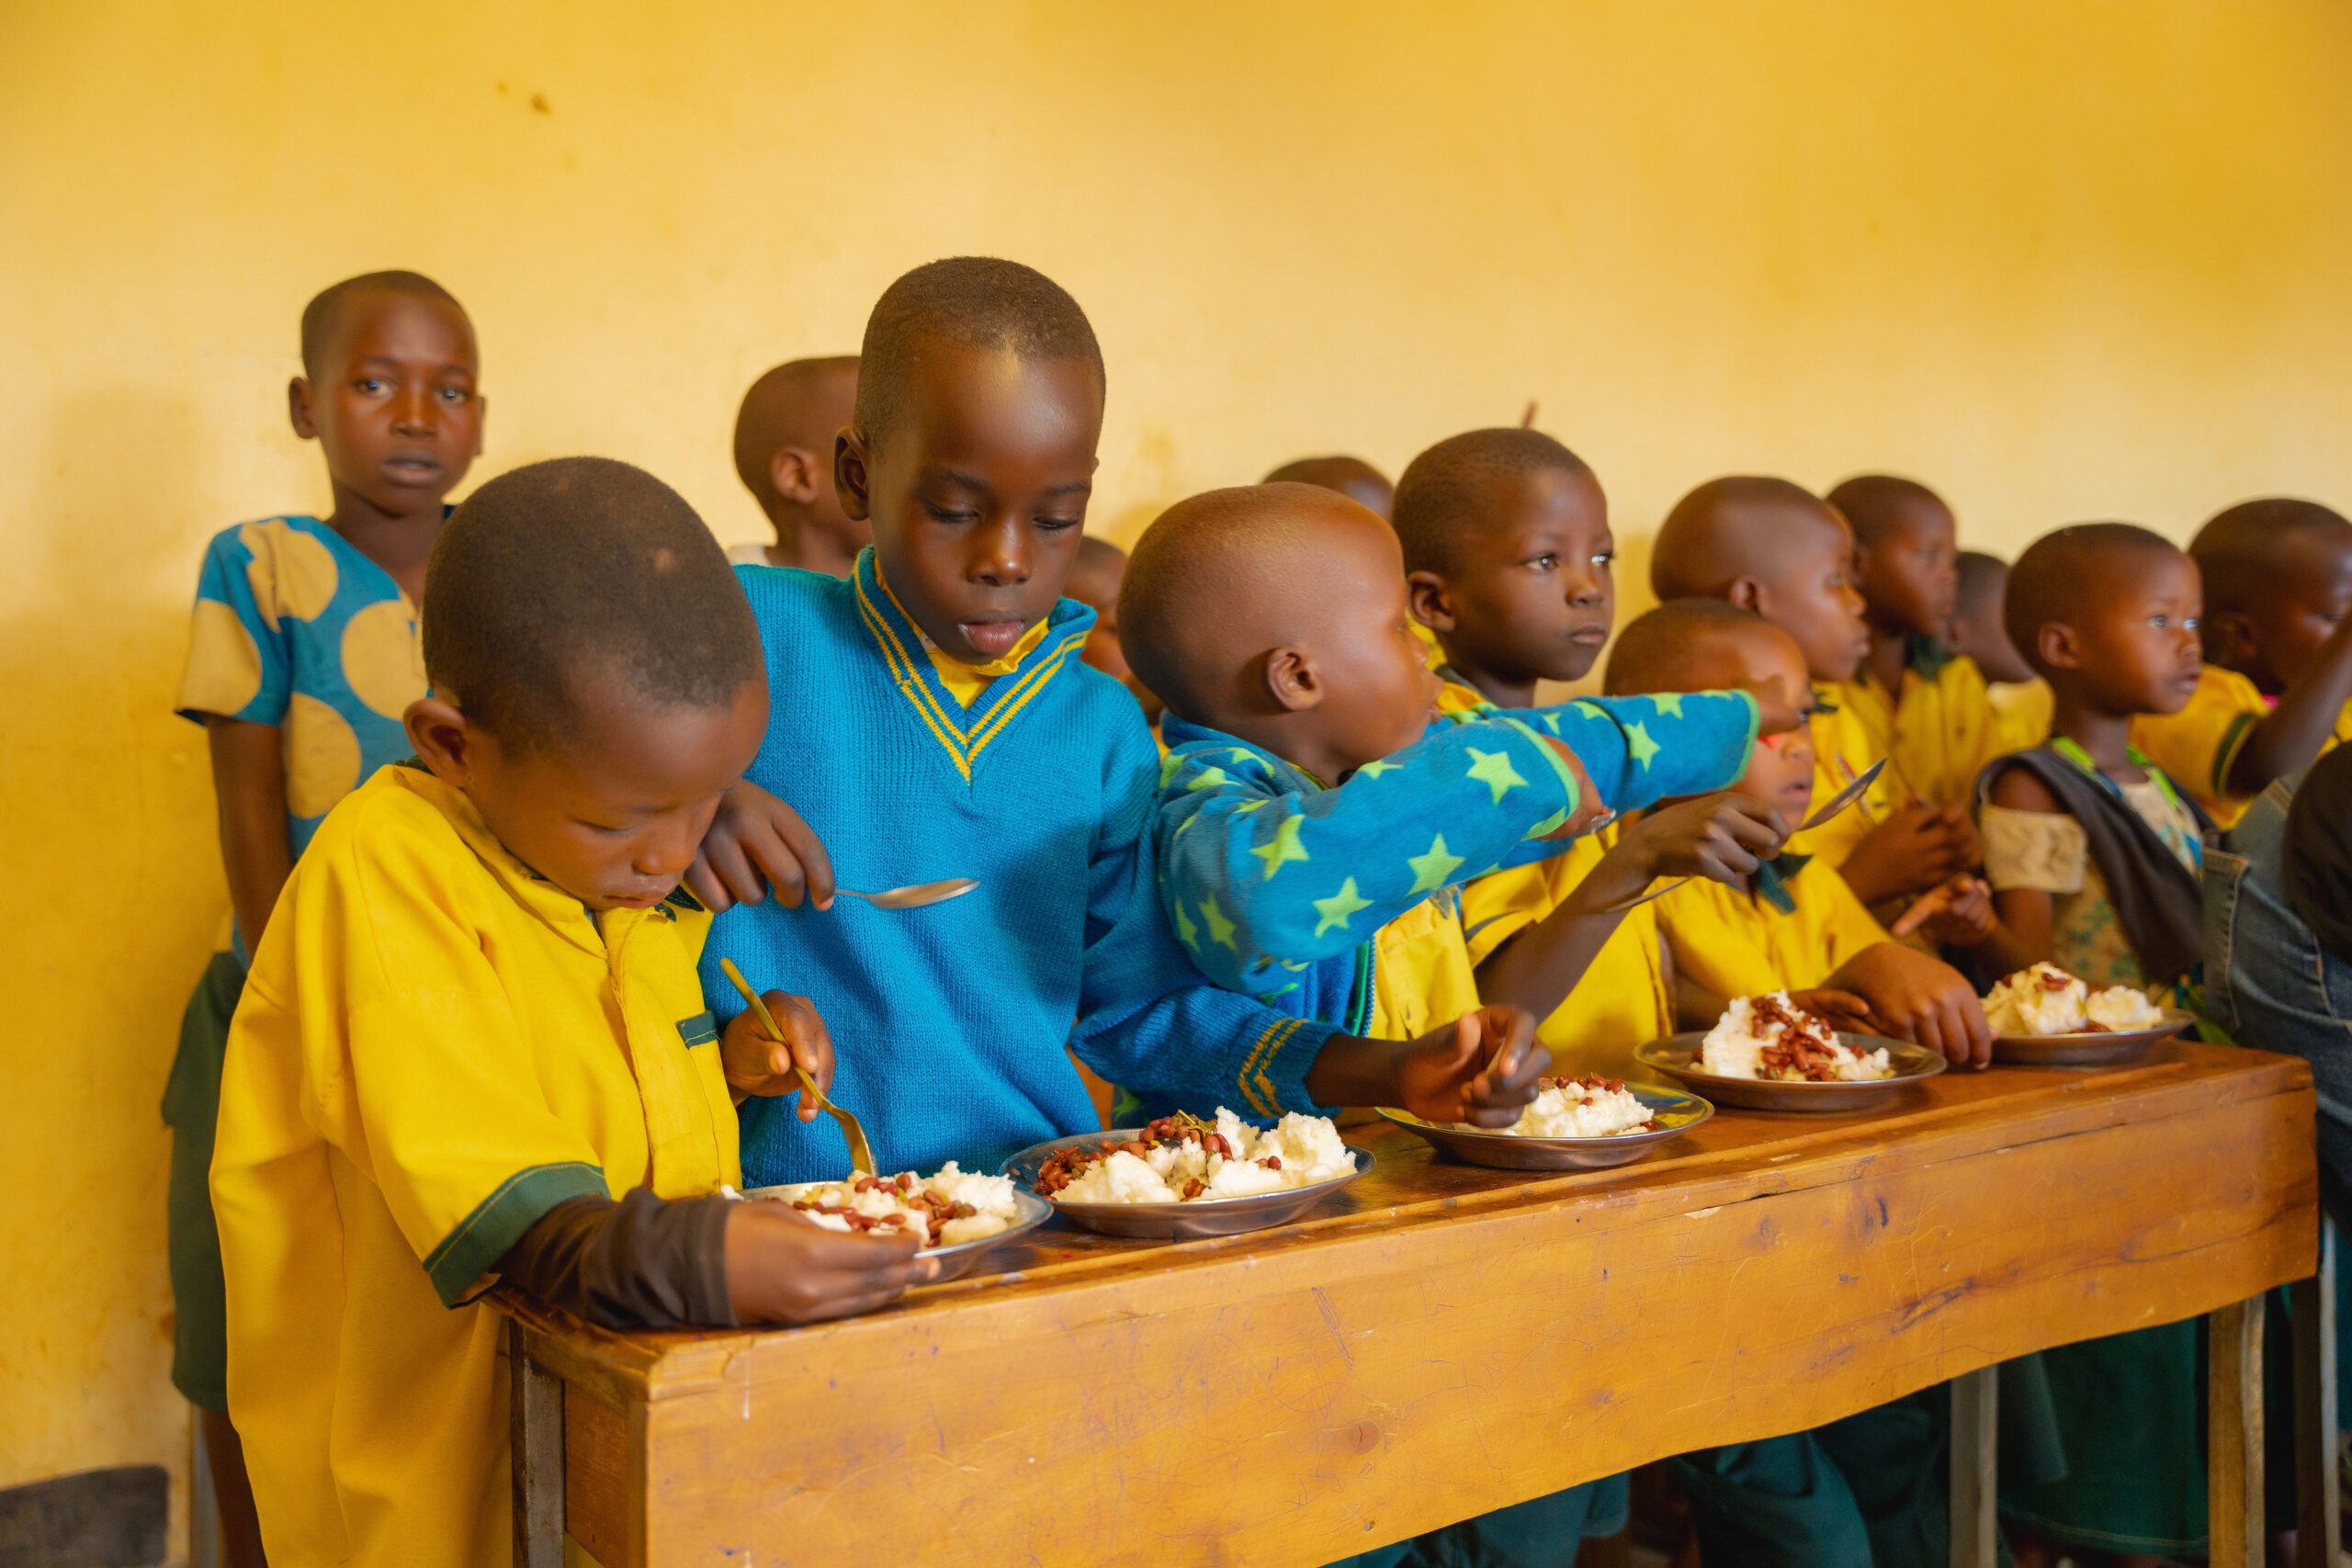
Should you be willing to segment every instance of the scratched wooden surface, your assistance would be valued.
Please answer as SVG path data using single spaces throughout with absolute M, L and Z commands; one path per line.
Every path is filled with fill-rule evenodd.
M 619 1336 L 512 1303 L 535 1356 L 566 1380 L 567 1529 L 604 1564 L 922 1561 L 951 1540 L 972 1561 L 1077 1564 L 1198 1562 L 1312 1564 L 1690 1448 L 1803 1428 L 2029 1350 L 2206 1312 L 2311 1271 L 2316 1235 L 2312 1086 L 2303 1064 L 2259 1053 L 2180 1043 L 2126 1070 L 1949 1072 L 1878 1114 L 1819 1117 L 1726 1111 L 1657 1158 L 1611 1173 L 1508 1173 L 1435 1162 L 1418 1140 L 1384 1126 L 1349 1134 L 1379 1154 L 1378 1171 L 1303 1223 L 1247 1237 L 1172 1246 L 1106 1240 L 1052 1227 L 1001 1259 L 1005 1272 L 932 1289 L 868 1319 L 796 1331 Z

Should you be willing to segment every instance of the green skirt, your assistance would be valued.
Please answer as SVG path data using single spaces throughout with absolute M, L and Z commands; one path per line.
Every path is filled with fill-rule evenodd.
M 184 1013 L 177 1050 L 164 1093 L 161 1113 L 173 1136 L 167 1194 L 168 1260 L 176 1312 L 172 1381 L 185 1397 L 202 1409 L 227 1409 L 224 1286 L 219 1239 L 208 1189 L 227 1032 L 244 982 L 244 968 L 231 953 L 213 956 Z

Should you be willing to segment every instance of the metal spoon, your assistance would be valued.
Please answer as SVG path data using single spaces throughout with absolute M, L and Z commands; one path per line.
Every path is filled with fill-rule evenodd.
M 835 888 L 836 895 L 864 900 L 878 908 L 894 910 L 922 908 L 953 899 L 977 888 L 980 885 L 976 879 L 949 879 L 924 884 L 906 886 L 876 893 L 860 892 L 845 888 Z
M 1813 829 L 1841 814 L 1859 801 L 1888 765 L 1889 759 L 1883 757 L 1870 766 L 1809 816 L 1792 832 L 1791 837 Z M 1610 907 L 1600 913 L 1613 914 L 1628 910 L 1666 896 L 1691 880 L 1689 875 L 1673 880 L 1650 892 Z
M 846 1142 L 854 1171 L 878 1176 L 881 1168 L 876 1163 L 870 1143 L 856 1117 L 829 1100 L 808 1072 L 795 1060 L 792 1066 L 811 1103 L 831 1115 L 838 1123 Z M 781 1043 L 787 1038 L 761 998 L 730 959 L 721 958 L 721 969 L 744 998 L 756 1017 L 773 1038 Z

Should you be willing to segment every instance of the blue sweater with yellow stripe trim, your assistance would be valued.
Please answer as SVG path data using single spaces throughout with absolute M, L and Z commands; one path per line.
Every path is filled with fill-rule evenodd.
M 738 569 L 761 629 L 771 694 L 770 728 L 748 777 L 797 809 L 826 845 L 842 885 L 871 890 L 959 876 L 978 879 L 977 891 L 930 908 L 890 912 L 842 898 L 828 912 L 763 903 L 718 916 L 702 959 L 705 991 L 722 1020 L 742 1009 L 717 963 L 731 957 L 755 985 L 808 995 L 827 1022 L 839 1062 L 831 1096 L 860 1117 L 886 1167 L 933 1169 L 950 1157 L 986 1170 L 1026 1144 L 1095 1128 L 1095 1112 L 1064 1048 L 1150 1102 L 1271 1117 L 1312 1106 L 1302 1078 L 1330 1030 L 1204 984 L 1169 929 L 1155 897 L 1149 825 L 1158 793 L 1159 751 L 1131 695 L 1078 659 L 1094 612 L 1065 599 L 1035 648 L 965 707 L 943 685 L 916 629 L 880 585 L 869 549 L 847 581 L 777 568 Z M 742 1108 L 742 1166 L 749 1185 L 833 1178 L 848 1170 L 846 1148 L 830 1119 L 801 1124 L 782 1101 L 752 1100 Z
M 1491 707 L 1446 715 L 1416 744 L 1329 788 L 1283 760 L 1236 738 L 1169 716 L 1157 826 L 1161 904 L 1199 968 L 1219 985 L 1298 1014 L 1361 1032 L 1367 1005 L 1373 939 L 1383 925 L 1476 876 L 1563 853 L 1569 841 L 1545 840 L 1577 806 L 1576 786 L 1546 737 L 1574 750 L 1603 801 L 1620 813 L 1730 785 L 1745 772 L 1758 733 L 1758 705 L 1745 692 L 1578 700 L 1555 707 L 1507 715 Z

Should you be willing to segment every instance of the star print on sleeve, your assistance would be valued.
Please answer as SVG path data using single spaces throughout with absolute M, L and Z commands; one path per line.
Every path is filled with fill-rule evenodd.
M 1651 736 L 1644 723 L 1636 722 L 1625 727 L 1629 754 L 1637 767 L 1646 772 L 1662 749 Z
M 1313 906 L 1321 917 L 1316 934 L 1319 936 L 1333 929 L 1347 930 L 1353 916 L 1371 907 L 1371 901 L 1359 897 L 1355 879 L 1349 876 L 1336 893 L 1328 898 L 1313 900 Z
M 1250 852 L 1264 862 L 1264 878 L 1271 881 L 1285 863 L 1306 863 L 1311 859 L 1309 852 L 1300 842 L 1300 832 L 1305 820 L 1301 815 L 1292 814 L 1283 818 L 1272 837 L 1265 843 L 1254 847 Z
M 1492 802 L 1498 805 L 1510 789 L 1526 787 L 1528 782 L 1513 766 L 1508 752 L 1482 750 L 1474 747 L 1468 750 L 1474 760 L 1467 771 L 1467 776 L 1486 784 L 1492 792 Z
M 1407 863 L 1416 872 L 1415 880 L 1408 889 L 1408 893 L 1430 893 L 1441 889 L 1464 863 L 1463 857 L 1449 854 L 1442 833 L 1434 836 L 1429 850 L 1421 855 L 1408 857 Z

